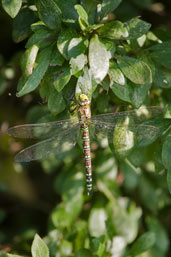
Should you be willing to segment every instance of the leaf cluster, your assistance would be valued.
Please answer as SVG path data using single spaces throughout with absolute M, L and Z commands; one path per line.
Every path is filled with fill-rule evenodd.
M 61 119 L 65 118 L 71 103 L 70 99 L 73 94 L 77 100 L 80 93 L 85 93 L 91 98 L 93 113 L 99 113 L 113 111 L 114 102 L 123 105 L 129 104 L 138 109 L 142 104 L 146 105 L 155 104 L 163 107 L 170 103 L 171 83 L 170 71 L 171 67 L 171 33 L 165 29 L 151 30 L 151 25 L 138 17 L 130 18 L 124 21 L 115 19 L 109 20 L 109 14 L 118 10 L 122 0 L 67 0 L 63 1 L 57 0 L 12 0 L 2 0 L 2 6 L 13 19 L 13 38 L 16 43 L 27 39 L 25 52 L 21 59 L 22 74 L 17 86 L 17 96 L 20 97 L 37 91 L 47 104 L 48 109 L 38 108 L 30 111 L 29 122 L 53 121 L 56 114 Z M 34 239 L 31 250 L 33 257 L 78 256 L 116 256 L 120 257 L 131 256 L 164 257 L 170 244 L 166 230 L 156 217 L 162 208 L 170 206 L 171 178 L 171 165 L 170 106 L 165 109 L 164 117 L 159 117 L 146 122 L 145 125 L 158 128 L 157 133 L 146 135 L 145 141 L 141 140 L 139 146 L 127 149 L 127 145 L 131 145 L 130 132 L 123 128 L 116 133 L 115 144 L 115 152 L 111 152 L 103 140 L 100 141 L 100 146 L 93 142 L 93 161 L 95 165 L 95 194 L 90 201 L 84 194 L 85 182 L 82 171 L 84 166 L 80 162 L 80 151 L 79 147 L 72 151 L 70 158 L 66 157 L 61 160 L 51 159 L 42 161 L 42 167 L 47 172 L 51 172 L 57 168 L 61 170 L 55 180 L 54 189 L 61 197 L 61 201 L 52 212 L 49 218 L 48 235 L 42 240 L 37 234 Z M 144 6 L 151 1 L 134 1 L 136 6 Z M 18 257 L 18 255 L 3 253 L 0 256 L 9 257 Z M 128 197 L 123 197 L 123 193 L 127 193 Z

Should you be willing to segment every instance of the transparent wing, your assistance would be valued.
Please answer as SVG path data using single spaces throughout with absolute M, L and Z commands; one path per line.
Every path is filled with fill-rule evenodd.
M 18 162 L 27 162 L 40 159 L 49 157 L 51 155 L 59 155 L 64 153 L 70 150 L 76 143 L 79 134 L 80 128 L 78 123 L 76 126 L 64 132 L 63 133 L 35 144 L 21 151 L 16 155 L 15 160 Z
M 90 135 L 94 137 L 95 136 L 97 136 L 101 138 L 107 137 L 108 138 L 108 142 L 112 144 L 113 143 L 114 133 L 120 131 L 120 135 L 124 136 L 123 135 L 129 134 L 130 133 L 126 133 L 130 131 L 134 133 L 136 140 L 136 145 L 143 146 L 150 144 L 159 136 L 160 130 L 159 128 L 152 125 L 140 124 L 135 124 L 131 125 L 127 124 L 119 124 L 115 123 L 115 124 L 104 122 L 102 122 L 94 120 L 95 121 L 91 121 L 90 128 Z
M 8 129 L 8 134 L 11 136 L 21 138 L 40 138 L 44 139 L 49 138 L 55 135 L 60 134 L 65 130 L 73 128 L 78 122 L 78 120 L 77 118 L 73 118 L 71 119 L 45 123 L 31 124 L 19 125 Z
M 136 123 L 141 123 L 155 116 L 157 116 L 163 113 L 163 108 L 159 106 L 155 106 L 145 107 L 143 106 L 136 110 L 113 113 L 102 114 L 94 116 L 91 118 L 92 122 L 101 122 L 113 124 L 118 123 L 122 123 L 122 122 L 125 118 L 126 117 L 131 117 L 135 124 Z

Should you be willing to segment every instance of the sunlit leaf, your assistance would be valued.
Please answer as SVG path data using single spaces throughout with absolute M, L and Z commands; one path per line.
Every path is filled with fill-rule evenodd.
M 107 38 L 112 40 L 116 40 L 123 39 L 127 38 L 129 34 L 128 33 L 127 29 L 122 22 L 118 21 L 112 21 L 110 22 L 109 22 L 105 24 L 104 25 L 104 26 L 99 29 L 98 30 L 98 34 L 102 37 Z
M 124 120 L 123 125 L 121 128 L 120 126 L 115 128 L 113 140 L 113 143 L 116 155 L 118 156 L 116 157 L 122 158 L 120 159 L 127 157 L 133 149 L 135 145 L 136 135 L 135 137 L 134 131 L 130 130 L 128 124 L 129 126 L 130 121 L 129 117 L 126 117 L 125 122 Z
M 32 46 L 28 49 L 27 49 L 22 57 L 21 67 L 24 75 L 27 77 L 31 75 L 33 71 L 34 66 L 36 59 L 39 49 L 37 45 L 34 45 Z
M 68 55 L 70 59 L 71 57 L 74 58 L 82 54 L 84 54 L 84 53 L 86 50 L 88 46 L 88 40 L 85 39 L 81 37 L 77 37 L 79 38 L 72 38 L 69 43 L 68 46 Z
M 49 251 L 47 246 L 41 238 L 36 234 L 33 241 L 31 250 L 32 254 L 33 257 L 49 257 Z
M 86 55 L 82 54 L 76 57 L 77 58 L 72 58 L 70 59 L 71 71 L 72 74 L 75 74 L 82 70 L 87 62 L 87 58 Z
M 100 83 L 104 78 L 107 74 L 109 67 L 109 55 L 104 44 L 100 41 L 97 35 L 93 35 L 95 36 L 91 38 L 89 48 L 89 59 L 90 69 L 97 83 Z
M 125 25 L 127 29 L 129 34 L 128 38 L 131 39 L 136 39 L 140 37 L 144 34 L 147 33 L 151 26 L 152 25 L 144 21 L 139 19 L 140 18 L 134 18 L 130 20 L 125 23 Z
M 105 226 L 105 220 L 107 219 L 107 215 L 105 209 L 101 208 L 97 209 L 93 208 L 91 211 L 89 218 L 88 224 L 89 228 L 89 229 L 91 236 L 97 237 L 104 234 L 105 232 L 106 227 Z M 101 224 L 99 227 L 99 223 Z
M 2 6 L 7 13 L 13 18 L 17 15 L 20 9 L 22 4 L 22 0 L 2 0 Z
M 70 28 L 66 29 L 63 29 L 59 35 L 57 43 L 57 46 L 59 51 L 64 57 L 64 58 L 68 60 L 69 59 L 68 52 L 68 47 L 70 42 L 73 38 L 78 37 L 77 33 L 74 29 Z
M 96 88 L 97 84 L 94 79 L 91 71 L 87 66 L 85 66 L 83 72 L 83 74 L 79 76 L 79 79 L 78 77 L 75 93 L 76 93 L 76 97 L 78 97 L 81 93 L 86 94 L 91 98 L 92 94 Z
M 75 5 L 75 9 L 77 10 L 79 17 L 79 23 L 82 30 L 85 30 L 88 26 L 89 25 L 88 20 L 88 16 L 86 12 L 82 6 L 80 5 Z
M 126 82 L 125 78 L 123 74 L 116 63 L 111 61 L 110 64 L 109 73 L 110 79 L 111 81 L 116 83 L 120 85 L 125 85 L 126 83 Z

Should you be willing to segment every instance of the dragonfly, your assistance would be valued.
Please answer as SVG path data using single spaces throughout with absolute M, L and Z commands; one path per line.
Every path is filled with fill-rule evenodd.
M 91 161 L 90 138 L 90 133 L 94 136 L 100 134 L 105 137 L 107 136 L 109 143 L 113 142 L 114 131 L 116 128 L 123 129 L 123 120 L 127 117 L 131 118 L 134 122 L 132 126 L 128 124 L 128 128 L 134 132 L 139 139 L 143 139 L 145 137 L 150 139 L 153 138 L 158 128 L 154 126 L 141 124 L 142 122 L 147 116 L 152 117 L 161 114 L 163 110 L 160 106 L 146 107 L 144 115 L 142 115 L 136 110 L 113 113 L 107 113 L 94 116 L 91 117 L 91 111 L 90 106 L 91 102 L 89 98 L 86 94 L 80 94 L 77 102 L 78 102 L 76 107 L 77 115 L 69 119 L 52 122 L 31 124 L 19 125 L 8 129 L 8 134 L 11 136 L 21 138 L 31 138 L 42 139 L 41 141 L 22 150 L 16 155 L 15 160 L 18 162 L 29 162 L 34 160 L 38 160 L 49 157 L 52 154 L 56 156 L 60 155 L 71 150 L 78 140 L 80 135 L 82 139 L 83 153 L 84 158 L 85 172 L 88 196 L 92 193 L 92 166 Z

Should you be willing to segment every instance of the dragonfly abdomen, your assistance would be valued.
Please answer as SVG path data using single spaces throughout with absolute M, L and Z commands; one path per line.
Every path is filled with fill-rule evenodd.
M 89 195 L 92 191 L 92 174 L 91 161 L 91 157 L 90 144 L 89 135 L 88 126 L 82 126 L 81 129 L 82 134 L 83 148 L 84 158 L 85 170 L 86 176 L 86 180 L 88 192 Z

